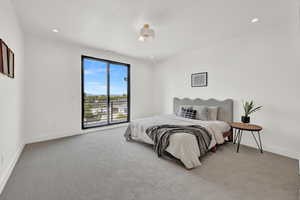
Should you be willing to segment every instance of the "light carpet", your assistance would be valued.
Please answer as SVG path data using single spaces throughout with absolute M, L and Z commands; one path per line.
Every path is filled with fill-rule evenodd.
M 123 137 L 124 128 L 109 130 L 45 142 L 27 145 L 13 173 L 0 198 L 2 200 L 151 200 L 200 200 L 252 200 L 256 199 L 271 200 L 297 200 L 299 187 L 298 178 L 298 161 L 267 152 L 260 154 L 257 149 L 241 146 L 240 153 L 235 153 L 235 146 L 231 144 L 222 145 L 216 153 L 210 153 L 201 160 L 202 166 L 189 171 L 174 162 L 157 157 L 150 146 L 138 143 L 125 141 Z

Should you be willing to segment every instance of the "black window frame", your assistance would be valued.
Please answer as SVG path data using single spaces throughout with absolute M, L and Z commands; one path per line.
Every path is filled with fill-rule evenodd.
M 84 129 L 89 129 L 102 127 L 115 125 L 119 124 L 128 123 L 130 122 L 130 114 L 131 108 L 130 110 L 131 102 L 131 97 L 130 92 L 131 84 L 131 80 L 130 76 L 131 72 L 130 68 L 130 64 L 99 58 L 83 55 L 81 57 L 81 127 L 84 131 Z M 109 119 L 107 123 L 107 124 L 93 126 L 89 127 L 85 127 L 84 124 L 84 59 L 90 59 L 105 62 L 109 63 L 108 64 L 108 69 L 110 65 L 111 64 L 115 64 L 127 66 L 128 70 L 127 85 L 127 110 L 128 108 L 127 115 L 127 119 L 126 121 L 111 123 Z M 109 92 L 110 84 L 110 70 L 108 70 L 107 77 L 107 91 L 108 104 L 108 108 L 110 107 L 110 90 Z M 108 118 L 110 118 L 110 113 L 109 109 L 107 109 L 108 114 Z

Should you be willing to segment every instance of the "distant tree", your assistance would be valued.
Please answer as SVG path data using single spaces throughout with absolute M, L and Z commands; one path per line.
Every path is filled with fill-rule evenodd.
M 96 118 L 99 122 L 102 118 L 102 113 L 97 110 L 96 114 Z
M 117 119 L 126 119 L 127 116 L 125 114 L 119 113 L 118 114 L 116 118 Z
M 85 118 L 88 119 L 90 119 L 94 117 L 94 114 L 93 113 L 89 111 L 85 111 L 84 115 L 85 113 Z
M 94 114 L 92 112 L 92 105 L 90 104 L 85 104 L 84 107 L 84 114 L 85 118 L 90 119 L 88 118 L 93 118 Z

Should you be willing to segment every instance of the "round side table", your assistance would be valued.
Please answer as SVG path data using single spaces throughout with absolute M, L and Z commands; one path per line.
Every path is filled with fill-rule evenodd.
M 232 128 L 234 131 L 233 141 L 234 145 L 237 141 L 237 154 L 239 151 L 240 145 L 242 138 L 243 132 L 246 131 L 251 132 L 252 135 L 261 153 L 263 153 L 263 149 L 260 134 L 261 129 L 262 131 L 262 127 L 258 125 L 243 123 L 237 122 L 235 122 L 230 124 Z M 257 133 L 258 137 L 258 141 L 257 139 L 254 133 Z

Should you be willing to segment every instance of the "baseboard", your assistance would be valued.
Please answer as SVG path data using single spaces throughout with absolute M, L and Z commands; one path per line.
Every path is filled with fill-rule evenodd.
M 266 151 L 277 154 L 288 157 L 294 159 L 299 160 L 299 153 L 297 152 L 292 152 L 289 150 L 285 149 L 281 147 L 268 145 L 269 144 L 264 144 L 262 141 L 263 149 Z M 254 143 L 250 143 L 250 141 L 245 142 L 247 143 L 243 142 L 242 143 L 243 145 L 255 148 L 257 148 L 256 144 L 253 142 Z
M 41 142 L 58 139 L 72 136 L 81 135 L 83 134 L 96 132 L 111 129 L 118 128 L 128 126 L 128 123 L 121 123 L 123 124 L 118 124 L 109 126 L 105 126 L 97 128 L 93 128 L 89 129 L 80 130 L 58 133 L 60 134 L 48 135 L 46 134 L 39 137 L 37 137 L 26 139 L 26 144 L 30 144 L 34 143 Z
M 47 141 L 52 140 L 68 137 L 73 136 L 84 134 L 77 131 L 73 131 L 75 132 L 70 132 L 57 134 L 53 135 L 43 135 L 39 137 L 31 138 L 26 140 L 26 144 L 30 144 L 34 143 Z
M 2 193 L 4 188 L 6 184 L 9 179 L 10 175 L 11 175 L 16 164 L 19 159 L 20 155 L 21 155 L 25 145 L 23 143 L 18 149 L 14 155 L 14 156 L 7 168 L 3 170 L 4 172 L 2 178 L 0 176 L 0 194 Z

